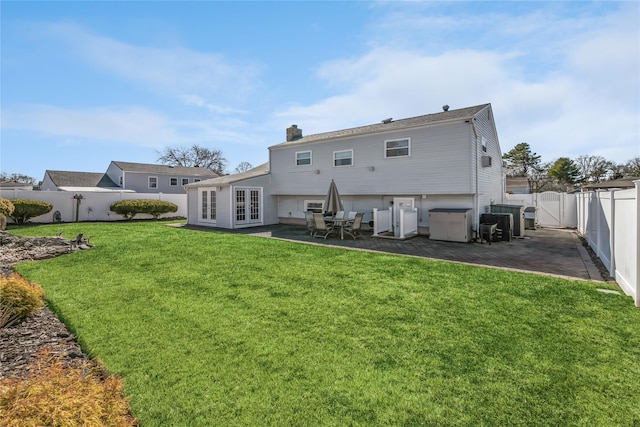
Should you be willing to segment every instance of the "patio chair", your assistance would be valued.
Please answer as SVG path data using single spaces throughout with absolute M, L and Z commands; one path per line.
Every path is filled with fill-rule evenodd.
M 315 229 L 315 224 L 313 212 L 309 211 L 304 211 L 307 229 L 309 232 L 311 236 L 313 236 Z
M 355 218 L 357 214 L 358 213 L 354 211 L 350 211 L 348 214 L 347 219 L 348 221 L 352 221 L 356 219 Z
M 318 237 L 320 234 L 325 240 L 329 234 L 331 234 L 334 230 L 334 228 L 326 223 L 322 214 L 320 213 L 313 213 L 314 223 L 314 231 L 312 235 L 314 237 Z
M 354 240 L 359 237 L 363 237 L 361 234 L 361 228 L 363 216 L 363 213 L 356 213 L 353 223 L 351 223 L 344 228 L 344 233 L 350 235 Z

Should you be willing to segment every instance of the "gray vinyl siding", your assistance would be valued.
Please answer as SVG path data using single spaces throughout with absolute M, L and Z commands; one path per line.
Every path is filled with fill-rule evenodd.
M 273 174 L 273 190 L 275 195 L 318 194 L 325 194 L 331 179 L 334 179 L 343 195 L 428 194 L 468 194 L 474 191 L 470 153 L 471 126 L 467 123 L 461 122 L 451 124 L 347 138 L 313 144 L 272 147 L 270 155 L 271 170 L 278 172 Z M 411 155 L 407 157 L 385 158 L 385 140 L 411 138 Z M 353 166 L 333 167 L 333 152 L 353 149 Z M 295 166 L 295 152 L 312 150 L 312 164 L 308 166 Z
M 490 109 L 485 109 L 477 114 L 475 124 L 478 135 L 477 144 L 478 189 L 479 210 L 478 215 L 490 211 L 490 206 L 493 202 L 497 204 L 503 202 L 503 196 L 504 192 L 502 174 L 502 156 L 496 131 L 493 124 L 493 119 L 489 117 Z M 487 167 L 482 167 L 482 156 L 487 156 L 491 157 L 491 166 Z M 486 140 L 487 152 L 482 152 L 481 140 L 483 136 Z
M 198 224 L 201 213 L 200 209 L 199 200 L 199 188 L 190 188 L 187 192 L 187 224 Z

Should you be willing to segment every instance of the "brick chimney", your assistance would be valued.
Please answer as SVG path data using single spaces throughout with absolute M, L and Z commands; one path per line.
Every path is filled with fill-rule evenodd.
M 287 128 L 286 131 L 286 140 L 287 142 L 294 141 L 298 139 L 302 138 L 302 130 L 298 128 L 296 124 L 292 124 L 291 127 Z

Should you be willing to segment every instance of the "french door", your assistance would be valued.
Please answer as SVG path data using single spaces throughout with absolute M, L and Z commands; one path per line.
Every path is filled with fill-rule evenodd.
M 262 202 L 262 189 L 258 188 L 235 188 L 235 221 L 236 225 L 255 224 L 262 222 L 262 210 L 261 206 Z
M 200 213 L 199 222 L 212 223 L 216 223 L 217 197 L 216 191 L 205 189 L 201 189 L 200 192 Z

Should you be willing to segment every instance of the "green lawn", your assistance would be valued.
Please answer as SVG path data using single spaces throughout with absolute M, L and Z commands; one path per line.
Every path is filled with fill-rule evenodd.
M 112 373 L 123 376 L 126 392 L 141 426 L 348 426 L 396 425 L 473 426 L 629 426 L 640 424 L 640 312 L 629 297 L 601 293 L 595 289 L 606 285 L 405 257 L 324 247 L 240 235 L 175 228 L 162 223 L 142 222 L 134 223 L 88 223 L 12 228 L 14 234 L 51 236 L 62 229 L 67 237 L 82 231 L 97 247 L 50 260 L 21 264 L 17 270 L 46 289 L 48 304 L 77 335 L 86 352 L 101 359 Z

